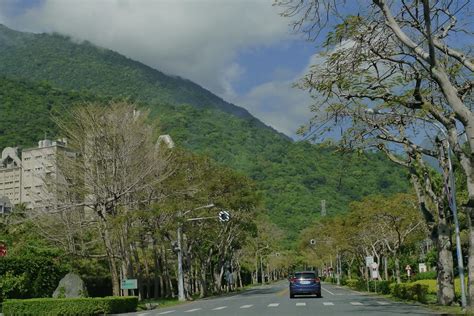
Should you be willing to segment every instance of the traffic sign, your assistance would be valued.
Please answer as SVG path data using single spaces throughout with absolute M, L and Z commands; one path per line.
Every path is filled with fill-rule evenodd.
M 125 279 L 121 281 L 121 289 L 136 289 L 138 288 L 138 284 L 137 279 Z
M 230 216 L 229 212 L 222 210 L 224 211 L 220 211 L 218 215 L 220 221 L 222 222 L 226 222 L 230 220 Z
M 373 256 L 366 256 L 366 267 L 370 267 L 374 262 L 374 260 Z
M 374 262 L 370 265 L 371 269 L 371 275 L 372 279 L 377 279 L 379 278 L 379 274 L 378 267 L 379 265 L 375 262 Z

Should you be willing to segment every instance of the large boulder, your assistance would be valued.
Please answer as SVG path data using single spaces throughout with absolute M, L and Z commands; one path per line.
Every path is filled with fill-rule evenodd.
M 87 290 L 83 281 L 80 276 L 74 273 L 69 273 L 61 279 L 58 286 L 54 292 L 53 295 L 54 298 L 64 298 L 83 297 L 87 296 Z

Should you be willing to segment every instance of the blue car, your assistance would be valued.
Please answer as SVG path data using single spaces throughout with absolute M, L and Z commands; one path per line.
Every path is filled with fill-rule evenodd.
M 303 272 L 296 272 L 293 277 L 290 278 L 289 290 L 290 298 L 294 298 L 296 294 L 297 295 L 316 295 L 317 297 L 321 297 L 321 285 L 320 280 L 315 271 L 305 271 Z

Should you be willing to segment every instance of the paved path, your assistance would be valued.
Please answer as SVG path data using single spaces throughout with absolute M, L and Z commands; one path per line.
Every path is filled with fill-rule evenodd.
M 394 302 L 378 296 L 370 295 L 323 283 L 322 290 L 323 298 L 307 297 L 297 297 L 293 299 L 288 298 L 288 282 L 280 282 L 273 285 L 259 287 L 234 295 L 224 297 L 210 298 L 168 308 L 129 314 L 139 316 L 154 316 L 158 315 L 179 316 L 187 315 L 200 316 L 248 316 L 252 315 L 267 316 L 339 315 L 387 316 L 392 315 L 436 315 L 432 312 L 416 305 Z

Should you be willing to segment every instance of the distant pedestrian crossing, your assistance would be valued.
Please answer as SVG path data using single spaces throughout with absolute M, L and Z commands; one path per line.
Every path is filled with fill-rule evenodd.
M 335 306 L 345 304 L 343 305 L 362 306 L 382 306 L 391 305 L 392 303 L 388 301 L 370 301 L 362 302 L 358 301 L 344 302 L 320 301 L 313 301 L 309 303 L 303 302 L 291 302 L 288 304 L 301 308 L 314 307 L 314 305 L 321 305 L 319 306 L 330 308 Z M 209 314 L 213 313 L 217 314 L 221 311 L 225 313 L 228 313 L 230 309 L 250 309 L 255 308 L 259 305 L 251 304 L 244 304 L 244 305 L 229 307 L 231 306 L 216 306 L 209 308 L 210 313 Z M 174 310 L 169 310 L 160 312 L 159 310 L 151 314 L 146 313 L 140 314 L 140 316 L 163 315 L 169 315 L 181 313 L 187 313 L 191 314 L 200 311 L 204 311 L 204 308 L 189 308 L 189 309 L 180 311 Z M 275 302 L 266 304 L 266 307 L 275 309 L 283 306 L 284 305 L 289 305 L 286 303 L 279 303 Z

